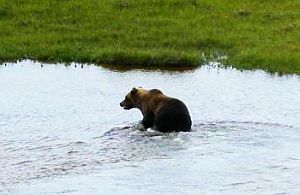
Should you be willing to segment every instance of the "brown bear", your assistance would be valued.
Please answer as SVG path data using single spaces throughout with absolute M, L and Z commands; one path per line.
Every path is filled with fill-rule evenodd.
M 140 130 L 144 128 L 144 130 L 150 127 L 161 132 L 184 131 L 190 131 L 192 122 L 190 117 L 189 112 L 185 104 L 181 101 L 177 99 L 169 97 L 163 94 L 160 90 L 156 89 L 147 90 L 140 88 L 133 88 L 125 97 L 125 98 L 120 104 L 120 106 L 127 110 L 134 108 L 138 108 L 143 114 L 143 119 L 139 127 Z

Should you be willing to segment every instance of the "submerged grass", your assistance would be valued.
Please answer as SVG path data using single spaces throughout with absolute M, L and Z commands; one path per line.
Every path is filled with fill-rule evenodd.
M 281 1 L 267 0 L 242 0 L 238 1 L 232 0 L 138 0 L 42 0 L 0 0 L 0 61 L 10 61 L 22 59 L 31 59 L 44 61 L 65 62 L 84 62 L 102 64 L 137 65 L 150 66 L 197 66 L 208 60 L 215 60 L 220 56 L 227 56 L 219 59 L 222 63 L 242 69 L 262 69 L 272 72 L 300 74 L 300 0 Z

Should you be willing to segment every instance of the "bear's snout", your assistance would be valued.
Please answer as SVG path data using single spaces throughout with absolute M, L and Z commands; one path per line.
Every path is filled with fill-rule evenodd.
M 120 105 L 123 109 L 128 110 L 132 108 L 133 108 L 133 106 L 129 104 L 127 103 L 129 102 L 123 101 L 119 103 L 121 104 Z

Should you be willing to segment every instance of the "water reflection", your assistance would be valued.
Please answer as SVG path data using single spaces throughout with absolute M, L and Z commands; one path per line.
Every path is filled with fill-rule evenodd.
M 183 67 L 185 66 L 179 67 L 167 67 L 163 66 L 159 67 L 147 66 L 133 66 L 115 65 L 107 65 L 105 64 L 100 66 L 111 71 L 124 73 L 125 72 L 135 71 L 139 71 L 156 72 L 163 72 L 171 74 L 178 73 L 188 72 L 192 72 L 196 70 L 195 67 Z
M 279 77 L 258 71 L 252 72 L 248 71 L 242 72 L 230 69 L 223 69 L 207 66 L 194 70 L 174 71 L 158 70 L 115 70 L 89 65 L 76 65 L 72 64 L 68 66 L 39 64 L 28 61 L 0 66 L 0 168 L 0 193 L 6 194 L 26 193 L 30 194 L 57 193 L 108 193 L 113 191 L 117 194 L 136 194 L 187 193 L 191 194 L 208 193 L 288 193 L 293 194 L 299 192 L 300 182 L 296 179 L 300 173 L 300 154 L 294 149 L 300 147 L 300 80 L 298 76 L 287 76 Z M 193 120 L 192 132 L 186 133 L 155 134 L 136 131 L 134 126 L 142 117 L 138 110 L 124 111 L 117 105 L 132 86 L 142 86 L 146 88 L 158 88 L 168 95 L 176 97 L 186 102 Z

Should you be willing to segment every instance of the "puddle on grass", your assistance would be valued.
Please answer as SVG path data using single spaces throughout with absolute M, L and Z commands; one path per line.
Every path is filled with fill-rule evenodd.
M 0 194 L 54 194 L 65 193 L 69 194 L 88 193 L 104 194 L 114 192 L 114 194 L 194 194 L 205 193 L 228 194 L 238 193 L 243 194 L 300 194 L 300 154 L 298 150 L 300 146 L 300 76 L 287 76 L 279 77 L 259 71 L 246 71 L 242 72 L 231 69 L 223 69 L 204 66 L 195 70 L 176 71 L 140 70 L 122 71 L 118 69 L 111 69 L 89 65 L 66 66 L 60 65 L 42 65 L 29 61 L 25 61 L 0 67 Z M 184 101 L 188 107 L 193 121 L 193 131 L 188 133 L 175 133 L 153 136 L 135 130 L 134 126 L 142 117 L 138 110 L 125 111 L 119 107 L 119 103 L 127 92 L 134 86 L 142 86 L 146 88 L 159 88 L 167 95 L 176 97 Z

